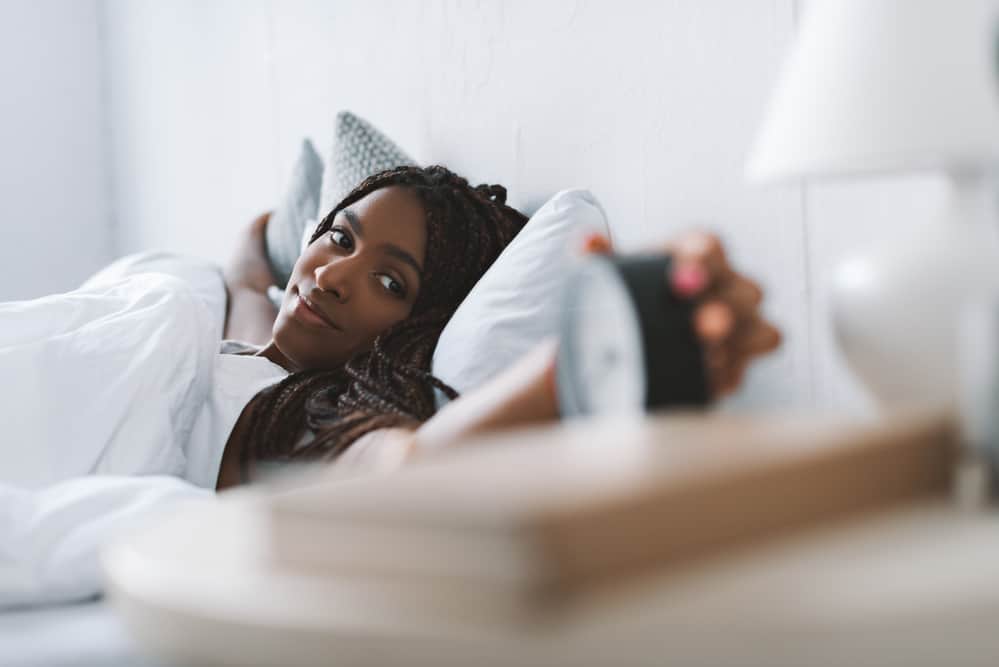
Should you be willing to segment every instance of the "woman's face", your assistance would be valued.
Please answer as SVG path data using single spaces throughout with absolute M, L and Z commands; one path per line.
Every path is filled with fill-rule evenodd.
M 426 246 L 426 222 L 423 207 L 416 195 L 405 188 L 394 186 L 376 190 L 338 213 L 330 230 L 307 247 L 295 265 L 273 328 L 273 343 L 294 369 L 300 370 L 338 367 L 358 353 L 368 350 L 377 336 L 409 315 L 420 290 Z

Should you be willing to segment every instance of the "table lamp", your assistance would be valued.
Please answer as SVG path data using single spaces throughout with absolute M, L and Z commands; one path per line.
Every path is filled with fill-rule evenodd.
M 946 176 L 948 194 L 945 206 L 929 221 L 914 225 L 892 243 L 859 250 L 834 271 L 831 288 L 831 310 L 836 340 L 849 366 L 882 404 L 953 401 L 957 394 L 957 327 L 967 302 L 999 286 L 999 244 L 997 240 L 994 179 L 999 150 L 999 10 L 999 0 L 811 0 L 786 62 L 746 170 L 751 179 L 760 181 L 846 177 L 934 170 Z

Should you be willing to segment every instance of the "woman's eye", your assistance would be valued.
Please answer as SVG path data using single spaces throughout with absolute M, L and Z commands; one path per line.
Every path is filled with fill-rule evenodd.
M 333 229 L 330 233 L 330 238 L 333 243 L 347 250 L 351 250 L 353 247 L 353 242 L 347 233 L 340 229 Z
M 397 281 L 387 274 L 379 274 L 378 279 L 386 289 L 395 295 L 402 297 L 405 297 L 405 290 L 402 284 Z

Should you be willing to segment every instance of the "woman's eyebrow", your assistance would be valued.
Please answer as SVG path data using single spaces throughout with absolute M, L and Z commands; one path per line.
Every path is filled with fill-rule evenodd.
M 385 243 L 383 246 L 387 254 L 391 255 L 412 266 L 417 272 L 419 276 L 422 276 L 423 270 L 419 263 L 415 260 L 411 254 L 398 246 L 390 243 Z M 350 227 L 359 238 L 363 238 L 363 229 L 359 218 L 355 212 L 349 208 L 341 210 Z
M 400 247 L 390 243 L 387 243 L 383 245 L 386 253 L 393 256 L 410 265 L 417 271 L 418 275 L 422 277 L 423 271 L 418 262 L 414 259 L 412 255 Z
M 363 230 L 359 218 L 353 210 L 349 208 L 346 208 L 342 211 L 349 225 L 357 236 L 363 238 Z

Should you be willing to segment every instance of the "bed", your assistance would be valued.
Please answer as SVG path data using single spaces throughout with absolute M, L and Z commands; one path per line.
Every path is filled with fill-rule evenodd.
M 119 619 L 104 600 L 10 611 L 0 614 L 0 665 L 23 667 L 45 666 L 50 667 L 114 667 L 118 666 L 141 667 L 161 664 L 143 656 L 126 633 Z
M 533 215 L 529 223 L 476 287 L 475 298 L 468 298 L 445 329 L 434 363 L 435 373 L 463 392 L 481 381 L 534 345 L 553 324 L 555 310 L 545 306 L 560 297 L 561 277 L 572 257 L 565 249 L 576 247 L 578 238 L 593 232 L 610 235 L 603 208 L 588 191 L 577 189 L 558 192 Z M 140 478 L 117 479 L 113 484 L 90 477 L 67 483 L 88 486 L 74 494 L 62 493 L 56 502 L 25 503 L 8 517 L 28 524 L 35 515 L 45 518 L 44 508 L 55 508 L 45 528 L 37 520 L 32 524 L 40 536 L 34 549 L 13 549 L 5 556 L 24 565 L 16 572 L 0 569 L 0 607 L 25 601 L 75 600 L 89 596 L 99 589 L 97 571 L 92 562 L 100 532 L 83 529 L 80 540 L 73 541 L 69 532 L 80 528 L 83 518 L 96 524 L 106 518 L 108 524 L 135 521 L 148 509 L 200 495 L 173 478 L 153 479 L 148 474 Z M 0 665 L 91 665 L 140 664 L 136 651 L 108 604 L 92 602 L 0 612 Z M 107 266 L 84 283 L 84 287 L 98 287 L 141 274 L 153 274 L 183 282 L 208 308 L 214 328 L 221 331 L 227 296 L 219 267 L 210 261 L 173 253 L 154 251 L 128 255 Z M 503 354 L 479 355 L 472 352 L 487 347 L 481 338 L 507 341 Z M 51 548 L 54 527 L 68 535 L 69 548 Z M 68 572 L 78 572 L 84 584 L 65 586 Z M 42 556 L 52 550 L 69 557 L 57 562 Z M 534 295 L 529 299 L 516 298 L 526 292 Z M 17 594 L 19 588 L 39 594 Z M 4 597 L 4 581 L 11 591 Z M 129 511 L 119 511 L 127 501 Z M 89 488 L 101 484 L 110 488 Z

